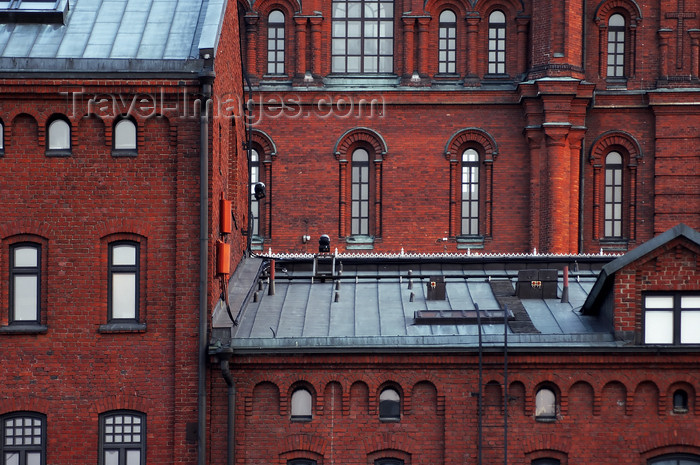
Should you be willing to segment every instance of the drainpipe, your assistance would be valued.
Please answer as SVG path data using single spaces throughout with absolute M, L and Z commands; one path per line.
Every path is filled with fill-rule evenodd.
M 202 91 L 202 105 L 200 109 L 200 237 L 199 304 L 199 335 L 198 360 L 198 465 L 206 465 L 206 381 L 208 313 L 207 308 L 208 284 L 208 228 L 209 224 L 208 211 L 209 204 L 208 193 L 208 186 L 209 180 L 208 175 L 209 147 L 208 140 L 209 118 L 209 104 L 212 93 L 212 85 L 215 75 L 212 69 L 205 69 L 199 77 Z
M 234 441 L 235 413 L 235 389 L 233 377 L 230 370 L 230 365 L 229 363 L 232 356 L 232 348 L 224 348 L 216 354 L 218 359 L 219 359 L 222 376 L 226 382 L 228 387 L 228 392 L 227 445 L 227 465 L 233 465 L 234 461 L 235 445 Z

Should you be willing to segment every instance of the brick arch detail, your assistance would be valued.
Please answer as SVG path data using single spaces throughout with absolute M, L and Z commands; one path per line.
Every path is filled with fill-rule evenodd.
M 0 225 L 0 240 L 3 240 L 13 236 L 22 235 L 29 235 L 39 237 L 48 241 L 54 235 L 51 226 L 47 223 L 30 218 L 25 218 L 19 220 L 13 221 Z
M 293 434 L 285 438 L 282 446 L 283 454 L 288 454 L 295 451 L 305 451 L 312 452 L 321 456 L 325 455 L 325 453 L 327 446 L 327 441 L 323 438 L 319 436 L 307 434 Z
M 388 151 L 387 145 L 383 137 L 378 133 L 370 128 L 358 127 L 347 131 L 338 139 L 333 151 L 337 160 L 346 160 L 348 151 L 352 147 L 359 142 L 363 142 L 371 146 L 374 152 L 375 157 L 384 158 Z
M 266 18 L 273 10 L 279 9 L 285 14 L 285 21 L 292 20 L 293 15 L 296 14 L 301 13 L 301 5 L 299 0 L 254 0 L 252 8 L 257 13 L 259 13 Z
M 599 4 L 595 12 L 594 19 L 598 25 L 607 25 L 608 19 L 612 12 L 616 10 L 623 9 L 629 13 L 632 25 L 635 25 L 642 20 L 642 14 L 639 5 L 633 0 L 602 0 Z
M 272 139 L 268 134 L 260 130 L 256 129 L 251 132 L 251 143 L 256 144 L 260 147 L 263 152 L 264 160 L 273 160 L 277 155 L 277 149 L 276 145 Z
M 682 427 L 673 430 L 639 438 L 637 443 L 638 451 L 646 458 L 650 458 L 655 456 L 678 452 L 691 453 L 696 455 L 700 455 L 700 437 L 698 437 L 697 431 L 688 427 Z
M 424 6 L 424 13 L 428 15 L 434 15 L 437 19 L 442 11 L 449 9 L 453 11 L 457 16 L 458 22 L 467 12 L 467 8 L 463 3 L 452 0 L 426 0 Z
M 91 412 L 96 416 L 103 413 L 115 410 L 130 410 L 137 411 L 148 414 L 149 406 L 152 405 L 152 401 L 134 392 L 122 392 L 122 393 L 97 399 L 91 406 Z
M 591 147 L 589 162 L 593 164 L 603 163 L 604 157 L 611 148 L 615 146 L 623 147 L 627 152 L 629 156 L 629 164 L 637 164 L 636 160 L 642 158 L 643 154 L 638 141 L 630 134 L 623 131 L 609 131 L 600 135 L 594 142 Z
M 0 415 L 2 415 L 19 412 L 27 412 L 40 413 L 47 416 L 51 410 L 51 405 L 47 400 L 42 398 L 33 397 L 31 398 L 14 398 L 4 399 L 0 407 Z
M 520 13 L 525 11 L 525 7 L 522 0 L 480 0 L 474 2 L 474 9 L 479 11 L 484 14 L 483 17 L 488 19 L 488 14 L 495 10 L 505 10 L 506 16 L 510 13 Z
M 452 136 L 448 141 L 445 147 L 445 156 L 448 161 L 458 161 L 456 157 L 461 147 L 468 143 L 475 143 L 479 145 L 483 148 L 485 157 L 485 162 L 493 162 L 498 154 L 498 147 L 495 141 L 491 135 L 481 129 L 472 127 L 463 129 L 456 132 Z
M 568 454 L 571 447 L 571 438 L 553 434 L 542 434 L 530 438 L 524 442 L 523 447 L 524 454 L 531 454 L 535 452 L 544 450 L 551 451 L 556 451 L 564 454 Z
M 411 449 L 415 442 L 415 440 L 405 433 L 394 432 L 392 433 L 386 432 L 373 436 L 364 442 L 365 450 L 367 455 L 379 456 L 389 455 L 393 452 L 399 452 L 400 455 L 411 456 L 407 451 Z

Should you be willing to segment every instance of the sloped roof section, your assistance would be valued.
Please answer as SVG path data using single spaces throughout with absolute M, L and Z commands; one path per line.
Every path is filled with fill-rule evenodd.
M 45 70 L 60 71 L 144 71 L 183 67 L 182 61 L 200 60 L 200 47 L 215 51 L 220 32 L 226 0 L 69 0 L 69 5 L 64 24 L 32 23 L 0 23 L 0 69 L 4 72 L 41 71 Z
M 687 240 L 700 246 L 700 233 L 687 225 L 681 223 L 648 241 L 633 250 L 603 266 L 596 282 L 583 305 L 582 310 L 583 314 L 597 314 L 600 307 L 599 304 L 604 298 L 607 293 L 611 291 L 612 283 L 616 272 L 672 241 L 680 237 L 686 238 Z
M 364 258 L 334 257 L 334 264 L 317 262 L 309 258 L 279 259 L 261 274 L 256 266 L 248 269 L 248 298 L 232 307 L 235 325 L 220 307 L 214 311 L 215 338 L 224 346 L 230 346 L 235 350 L 331 350 L 338 348 L 389 350 L 412 350 L 478 346 L 479 328 L 476 318 L 478 310 L 481 320 L 481 332 L 484 345 L 502 346 L 506 332 L 510 344 L 528 347 L 615 345 L 611 330 L 596 318 L 580 314 L 580 309 L 594 283 L 601 268 L 612 257 L 600 257 L 593 259 L 561 257 L 551 261 L 540 257 L 502 260 L 479 257 L 445 258 Z M 524 269 L 559 269 L 557 298 L 520 298 L 515 295 L 518 272 Z M 569 266 L 569 300 L 561 302 L 564 265 Z M 244 277 L 236 275 L 232 281 L 238 295 L 242 295 Z M 430 295 L 444 280 L 444 298 Z M 274 285 L 269 281 L 274 267 Z

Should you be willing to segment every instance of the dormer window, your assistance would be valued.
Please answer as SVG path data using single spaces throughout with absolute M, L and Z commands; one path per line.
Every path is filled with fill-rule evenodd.
M 14 23 L 64 24 L 65 24 L 65 17 L 69 8 L 69 0 L 0 0 L 0 21 Z

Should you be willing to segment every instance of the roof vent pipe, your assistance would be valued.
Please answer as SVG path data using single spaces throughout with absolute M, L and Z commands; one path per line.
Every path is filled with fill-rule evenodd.
M 275 295 L 275 261 L 276 260 L 272 259 L 270 264 L 270 268 L 269 283 L 268 295 Z
M 563 271 L 563 287 L 561 301 L 563 303 L 569 303 L 569 270 L 568 266 L 564 266 Z

